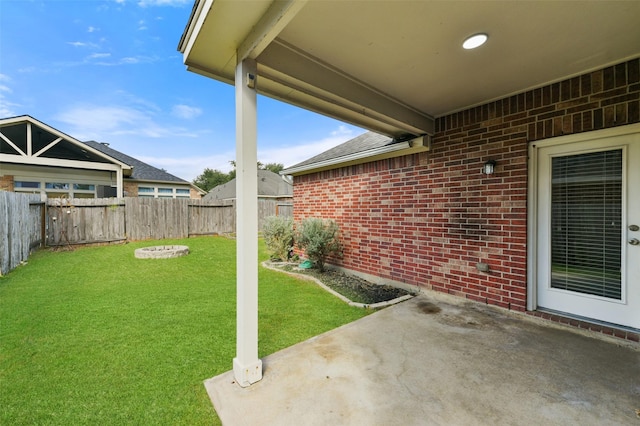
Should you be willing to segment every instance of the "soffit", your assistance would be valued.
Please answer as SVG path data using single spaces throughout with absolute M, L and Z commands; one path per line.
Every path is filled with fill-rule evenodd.
M 258 91 L 266 95 L 392 136 L 407 134 L 432 133 L 433 118 L 636 57 L 640 56 L 640 2 L 611 1 L 533 2 L 495 2 L 473 1 L 445 2 L 417 1 L 334 1 L 310 0 L 292 14 L 269 42 L 251 55 L 258 63 Z M 203 0 L 195 3 L 202 11 L 193 17 L 179 47 L 190 70 L 227 82 L 233 83 L 237 50 L 252 33 L 274 4 L 267 1 L 237 2 L 221 0 Z M 489 42 L 472 52 L 461 49 L 465 37 L 478 32 L 489 33 Z

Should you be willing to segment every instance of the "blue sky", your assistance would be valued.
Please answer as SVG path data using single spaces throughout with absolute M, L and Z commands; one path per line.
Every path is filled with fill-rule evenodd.
M 0 118 L 29 115 L 80 140 L 93 140 L 110 143 L 111 147 L 188 180 L 192 180 L 207 167 L 226 171 L 230 169 L 229 161 L 235 158 L 234 87 L 186 71 L 177 46 L 190 14 L 194 0 L 0 0 Z M 258 159 L 264 163 L 277 162 L 290 166 L 363 133 L 362 129 L 265 97 L 258 97 Z

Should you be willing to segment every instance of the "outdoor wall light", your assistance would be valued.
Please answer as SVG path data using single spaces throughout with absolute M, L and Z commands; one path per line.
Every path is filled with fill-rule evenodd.
M 482 170 L 483 173 L 487 175 L 492 175 L 495 171 L 496 161 L 494 160 L 489 160 L 484 163 Z

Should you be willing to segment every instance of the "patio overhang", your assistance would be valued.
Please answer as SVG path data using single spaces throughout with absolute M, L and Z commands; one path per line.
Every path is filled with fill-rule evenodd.
M 257 270 L 257 219 L 253 216 L 258 190 L 254 187 L 256 171 L 255 97 L 258 93 L 374 131 L 398 140 L 435 135 L 434 118 L 622 62 L 640 56 L 640 2 L 610 1 L 537 2 L 533 1 L 504 2 L 360 1 L 287 0 L 273 1 L 196 0 L 191 17 L 178 46 L 188 70 L 236 86 L 236 91 L 238 190 L 238 210 L 244 213 L 238 217 L 238 356 L 234 361 L 235 380 L 243 387 L 262 378 L 261 364 L 257 358 Z M 465 50 L 461 45 L 467 37 L 479 33 L 488 34 L 488 43 L 474 50 Z
M 197 0 L 179 46 L 189 70 L 233 85 L 236 64 L 247 57 L 256 61 L 259 93 L 393 137 L 434 135 L 433 118 L 638 56 L 640 52 L 639 2 L 612 1 L 602 2 L 508 2 L 350 1 L 330 2 L 313 0 L 257 1 Z M 489 41 L 478 50 L 464 50 L 461 45 L 466 36 L 479 32 L 488 33 Z

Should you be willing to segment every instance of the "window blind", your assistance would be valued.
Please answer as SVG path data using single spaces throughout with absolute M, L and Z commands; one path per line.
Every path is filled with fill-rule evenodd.
M 613 150 L 552 158 L 551 229 L 551 287 L 561 289 L 621 300 L 621 286 L 622 184 L 622 150 Z

